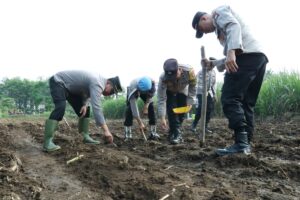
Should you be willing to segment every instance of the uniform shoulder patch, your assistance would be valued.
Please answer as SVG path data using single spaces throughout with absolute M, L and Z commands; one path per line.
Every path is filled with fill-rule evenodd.
M 193 68 L 191 68 L 189 72 L 189 79 L 192 84 L 196 84 L 196 80 L 197 81 L 195 72 Z
M 219 17 L 219 15 L 215 10 L 215 13 L 214 11 L 212 15 L 215 20 Z

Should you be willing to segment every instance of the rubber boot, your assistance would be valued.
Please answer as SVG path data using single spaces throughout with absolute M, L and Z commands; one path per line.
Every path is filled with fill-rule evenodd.
M 176 128 L 173 134 L 173 136 L 170 140 L 170 143 L 175 145 L 183 142 L 182 134 L 179 128 Z
M 248 143 L 250 144 L 253 139 L 253 134 L 254 133 L 250 132 L 248 134 Z
M 208 134 L 212 134 L 213 132 L 208 128 L 208 124 L 206 124 L 205 127 L 205 132 Z
M 125 140 L 132 139 L 132 135 L 131 126 L 125 126 L 124 128 L 124 132 Z
M 196 133 L 197 129 L 196 130 L 196 125 L 193 123 L 192 122 L 191 129 L 190 130 L 194 133 Z
M 90 136 L 89 129 L 89 118 L 79 118 L 78 124 L 78 128 L 79 132 L 80 133 L 82 134 L 84 139 L 83 140 L 84 143 L 89 144 L 100 144 L 100 142 L 91 138 Z
M 243 153 L 247 155 L 249 155 L 251 152 L 250 145 L 248 142 L 248 133 L 246 132 L 239 132 L 235 134 L 235 144 L 232 145 L 223 149 L 218 149 L 216 150 L 216 154 L 218 154 L 220 156 L 228 155 L 236 153 Z
M 44 151 L 50 152 L 53 151 L 61 149 L 61 147 L 59 146 L 54 144 L 53 141 L 54 134 L 56 130 L 58 125 L 58 121 L 49 119 L 47 119 L 45 123 L 44 138 L 44 143 L 43 147 Z
M 151 125 L 150 128 L 150 133 L 148 139 L 151 140 L 155 140 L 160 139 L 160 137 L 158 133 L 156 131 L 156 125 Z

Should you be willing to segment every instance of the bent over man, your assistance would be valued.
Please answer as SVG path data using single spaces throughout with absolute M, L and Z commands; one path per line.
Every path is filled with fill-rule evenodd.
M 163 129 L 167 130 L 167 123 L 165 117 L 167 112 L 168 119 L 169 125 L 169 140 L 171 144 L 177 144 L 183 141 L 181 132 L 180 128 L 184 119 L 184 114 L 178 114 L 174 113 L 173 108 L 179 107 L 190 106 L 193 104 L 196 93 L 196 77 L 193 68 L 187 65 L 179 64 L 176 59 L 171 58 L 165 61 L 163 66 L 164 72 L 160 77 L 158 87 L 158 92 L 157 96 L 158 100 L 158 115 L 161 119 L 161 124 Z
M 66 101 L 68 101 L 79 118 L 78 125 L 78 130 L 83 136 L 83 142 L 89 144 L 99 144 L 99 141 L 92 139 L 89 135 L 89 126 L 90 108 L 88 104 L 90 100 L 97 127 L 100 126 L 103 130 L 107 141 L 111 143 L 113 142 L 113 137 L 105 121 L 101 106 L 101 95 L 108 96 L 116 93 L 122 91 L 121 85 L 118 77 L 111 78 L 107 79 L 99 75 L 83 71 L 78 71 L 74 70 L 72 71 L 65 71 L 59 72 L 50 78 L 49 81 L 50 91 L 55 107 L 50 116 L 46 121 L 44 135 L 44 143 L 43 147 L 45 151 L 54 151 L 60 149 L 60 146 L 54 144 L 53 140 L 54 134 L 58 126 L 58 122 L 62 120 L 66 109 Z
M 138 98 L 140 97 L 144 103 L 143 114 L 148 115 L 149 122 L 150 128 L 149 139 L 159 139 L 159 136 L 156 131 L 156 120 L 153 102 L 153 97 L 156 91 L 155 84 L 154 80 L 153 80 L 147 76 L 135 79 L 132 81 L 127 89 L 127 104 L 124 123 L 125 129 L 125 140 L 132 138 L 132 132 L 131 127 L 133 123 L 133 117 L 137 120 L 140 130 L 144 130 L 145 127 L 140 117 L 138 108 L 137 103 Z

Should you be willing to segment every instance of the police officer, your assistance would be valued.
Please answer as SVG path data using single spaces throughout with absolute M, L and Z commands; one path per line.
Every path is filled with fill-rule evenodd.
M 163 129 L 167 130 L 167 123 L 165 117 L 167 111 L 169 126 L 169 139 L 171 144 L 177 144 L 182 142 L 182 137 L 180 129 L 182 123 L 184 119 L 184 114 L 177 114 L 173 112 L 173 108 L 186 106 L 188 105 L 192 105 L 196 94 L 196 77 L 193 68 L 187 65 L 179 64 L 176 59 L 170 58 L 165 61 L 163 66 L 164 70 L 160 77 L 158 87 L 158 92 L 157 96 L 158 100 L 158 115 L 161 119 L 161 124 Z
M 138 98 L 140 97 L 144 103 L 143 114 L 148 115 L 149 122 L 150 128 L 149 139 L 158 139 L 160 137 L 156 131 L 156 120 L 153 102 L 153 97 L 156 91 L 155 85 L 155 81 L 145 75 L 144 77 L 137 78 L 131 81 L 130 85 L 127 88 L 127 100 L 126 98 L 127 103 L 125 115 L 124 127 L 125 131 L 125 140 L 132 139 L 132 132 L 131 127 L 133 123 L 133 117 L 137 120 L 140 130 L 144 130 L 145 127 L 140 117 L 138 108 L 137 103 Z
M 217 8 L 210 14 L 203 12 L 197 12 L 194 16 L 192 23 L 192 27 L 196 30 L 196 38 L 201 38 L 203 34 L 215 32 L 220 43 L 224 48 L 223 53 L 226 57 L 220 60 L 213 61 L 203 60 L 204 64 L 210 69 L 217 66 L 218 70 L 226 70 L 222 92 L 221 100 L 224 113 L 229 121 L 229 128 L 234 129 L 235 143 L 228 147 L 215 150 L 218 155 L 224 155 L 237 153 L 241 152 L 247 154 L 251 153 L 250 145 L 250 141 L 252 137 L 254 128 L 254 117 L 253 113 L 256 102 L 262 83 L 268 61 L 259 44 L 254 38 L 247 27 L 239 16 L 228 6 L 224 5 Z
M 96 125 L 101 127 L 108 142 L 113 143 L 113 137 L 105 121 L 101 106 L 101 95 L 108 96 L 122 91 L 121 85 L 118 77 L 111 78 L 107 79 L 99 75 L 84 71 L 74 70 L 69 71 L 63 71 L 57 73 L 49 79 L 50 90 L 53 102 L 56 106 L 46 121 L 44 135 L 44 144 L 43 146 L 44 150 L 49 152 L 57 150 L 61 148 L 60 146 L 54 144 L 53 140 L 54 134 L 58 126 L 58 122 L 62 120 L 66 109 L 66 101 L 68 101 L 79 118 L 78 125 L 78 130 L 83 136 L 83 142 L 89 144 L 99 144 L 99 142 L 91 138 L 89 132 L 89 122 L 90 112 L 89 101 L 91 105 L 96 123 Z

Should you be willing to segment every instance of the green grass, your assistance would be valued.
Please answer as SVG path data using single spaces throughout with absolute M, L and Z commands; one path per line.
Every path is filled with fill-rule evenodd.
M 255 114 L 263 118 L 267 116 L 273 116 L 277 118 L 286 114 L 287 113 L 291 113 L 300 114 L 300 81 L 299 74 L 295 72 L 283 72 L 275 74 L 269 71 L 266 74 L 257 102 L 255 109 Z M 102 102 L 103 111 L 105 118 L 110 119 L 121 119 L 125 117 L 126 100 L 125 96 L 121 96 L 116 99 L 107 99 Z M 222 105 L 220 100 L 221 94 L 222 83 L 217 83 L 217 100 L 215 106 L 215 116 L 219 117 L 223 117 Z M 7 118 L 12 117 L 16 118 L 23 117 L 29 117 L 33 118 L 40 117 L 45 118 L 49 117 L 51 111 L 44 112 L 43 114 L 29 115 L 12 116 L 8 115 L 7 111 L 4 110 L 0 111 L 0 118 Z M 75 113 L 69 104 L 67 104 L 65 115 L 68 118 L 75 118 L 77 117 Z M 138 106 L 141 111 L 143 103 L 140 98 L 138 101 Z M 155 110 L 157 110 L 157 99 L 158 98 L 154 97 L 154 102 Z
M 284 115 L 286 113 L 300 113 L 300 81 L 299 74 L 295 72 L 287 73 L 289 72 L 282 72 L 278 74 L 272 74 L 266 77 L 261 89 L 255 110 L 257 114 L 263 117 L 269 116 L 273 116 L 277 118 Z

